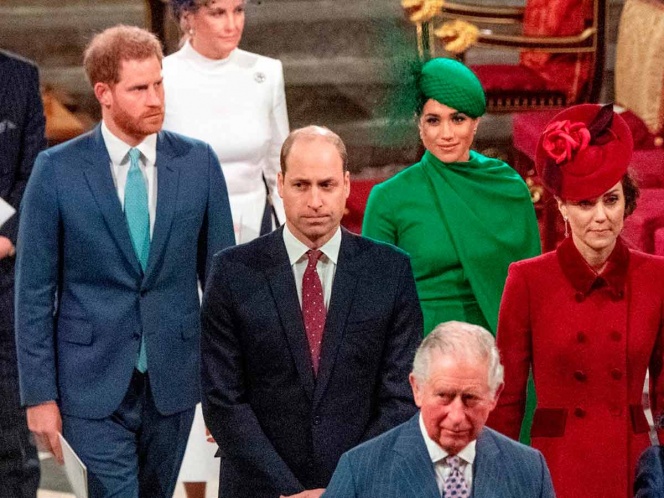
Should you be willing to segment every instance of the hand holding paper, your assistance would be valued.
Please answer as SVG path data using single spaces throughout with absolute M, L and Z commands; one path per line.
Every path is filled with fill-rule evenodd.
M 59 409 L 55 401 L 48 401 L 41 404 L 33 406 L 29 406 L 26 411 L 28 427 L 34 434 L 38 445 L 45 450 L 52 453 L 59 464 L 63 465 L 63 459 L 62 450 L 59 438 L 59 434 L 62 430 L 62 422 Z
M 4 199 L 0 198 L 0 227 L 9 219 L 14 215 L 16 211 L 13 206 L 6 202 Z

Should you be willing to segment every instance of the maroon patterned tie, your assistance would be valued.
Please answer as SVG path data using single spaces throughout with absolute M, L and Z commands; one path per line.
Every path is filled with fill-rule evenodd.
M 318 250 L 307 250 L 308 263 L 303 276 L 302 289 L 302 310 L 305 328 L 309 345 L 314 374 L 317 374 L 320 357 L 321 346 L 326 317 L 326 312 L 322 285 L 316 267 L 318 259 L 322 256 L 322 252 Z

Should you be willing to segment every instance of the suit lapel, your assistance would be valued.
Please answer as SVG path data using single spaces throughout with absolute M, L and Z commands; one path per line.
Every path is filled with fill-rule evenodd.
M 265 259 L 272 262 L 266 271 L 266 276 L 270 286 L 294 362 L 307 396 L 312 400 L 314 391 L 314 379 L 311 360 L 293 273 L 283 239 L 282 228 L 266 236 Z
M 399 464 L 396 466 L 401 478 L 394 480 L 404 486 L 404 496 L 417 496 L 423 498 L 440 498 L 440 493 L 437 486 L 435 473 L 432 461 L 426 448 L 419 425 L 419 412 L 403 426 L 403 430 L 394 446 L 394 450 L 398 455 Z
M 342 230 L 342 240 L 340 248 L 330 301 L 330 305 L 327 313 L 322 345 L 321 356 L 314 397 L 314 406 L 321 400 L 331 376 L 338 351 L 346 329 L 346 324 L 351 307 L 358 279 L 355 256 L 357 251 L 356 243 L 352 236 Z
M 152 278 L 158 268 L 170 234 L 170 230 L 174 215 L 177 199 L 180 171 L 180 165 L 177 153 L 164 138 L 164 134 L 160 132 L 157 139 L 156 157 L 157 181 L 157 201 L 154 228 L 146 272 L 146 279 Z M 149 280 L 144 284 L 149 286 Z
M 484 428 L 477 439 L 476 456 L 473 467 L 473 475 L 472 498 L 482 498 L 506 496 L 510 496 L 509 491 L 504 488 L 505 471 L 501 462 L 500 450 L 496 443 L 494 438 L 490 431 Z
M 101 127 L 98 125 L 88 136 L 89 145 L 87 149 L 88 153 L 84 158 L 86 163 L 84 173 L 89 186 L 104 218 L 111 235 L 130 264 L 137 274 L 142 274 L 141 267 L 132 245 L 128 227 L 112 176 L 109 156 L 101 132 Z
M 13 77 L 13 73 L 14 72 L 10 73 L 9 68 L 10 65 L 6 56 L 0 50 L 0 109 L 11 109 L 11 102 L 4 103 L 5 98 L 5 95 L 10 87 L 10 78 Z M 0 118 L 4 117 L 0 115 Z

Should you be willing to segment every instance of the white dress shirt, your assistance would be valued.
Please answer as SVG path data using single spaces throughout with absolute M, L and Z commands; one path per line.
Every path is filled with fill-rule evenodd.
M 450 474 L 451 468 L 444 460 L 449 454 L 434 441 L 430 437 L 427 432 L 421 413 L 419 414 L 419 425 L 429 455 L 433 463 L 436 477 L 436 481 L 441 497 L 443 492 L 444 482 Z M 472 467 L 476 453 L 476 440 L 473 440 L 457 454 L 465 464 L 463 467 L 463 474 L 468 486 L 468 491 L 472 493 L 472 476 L 473 478 Z
M 323 254 L 317 263 L 317 272 L 321 281 L 324 295 L 324 302 L 326 309 L 329 309 L 331 295 L 334 277 L 336 269 L 341 242 L 341 230 L 339 227 L 332 238 L 319 249 Z M 283 237 L 291 266 L 294 274 L 298 297 L 301 307 L 302 305 L 302 282 L 304 273 L 308 263 L 308 258 L 305 253 L 310 249 L 306 245 L 296 238 L 285 223 L 283 233 Z
M 111 162 L 110 167 L 116 189 L 121 205 L 124 211 L 124 201 L 126 181 L 130 166 L 129 151 L 132 147 L 114 135 L 102 120 L 101 131 Z M 157 134 L 148 135 L 136 148 L 141 152 L 139 166 L 147 185 L 150 232 L 150 237 L 152 238 L 156 213 L 157 195 L 156 145 L 157 141 Z

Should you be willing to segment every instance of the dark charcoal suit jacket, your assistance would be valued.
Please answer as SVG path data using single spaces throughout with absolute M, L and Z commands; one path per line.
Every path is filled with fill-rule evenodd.
M 422 318 L 409 259 L 404 253 L 389 245 L 375 242 L 343 231 L 339 256 L 325 328 L 318 377 L 314 378 L 294 277 L 283 240 L 282 229 L 251 242 L 222 252 L 216 256 L 203 300 L 202 324 L 203 404 L 206 422 L 222 452 L 219 497 L 273 498 L 327 485 L 339 458 L 346 450 L 403 422 L 416 411 L 407 379 L 413 357 L 422 333 Z
M 435 471 L 425 444 L 419 424 L 419 414 L 412 419 L 389 432 L 344 454 L 328 488 L 323 496 L 329 498 L 441 498 L 435 479 Z M 542 454 L 538 451 L 521 444 L 485 427 L 477 439 L 476 456 L 473 466 L 473 479 L 471 494 L 472 498 L 555 498 L 550 475 Z
M 38 68 L 33 63 L 6 52 L 0 50 L 0 196 L 18 210 L 21 199 L 36 156 L 46 146 L 44 113 L 39 88 Z M 14 257 L 0 259 L 0 331 L 5 330 L 13 334 L 14 305 L 13 300 L 14 272 Z M 19 217 L 17 213 L 0 228 L 0 235 L 9 238 L 16 246 L 16 241 Z

